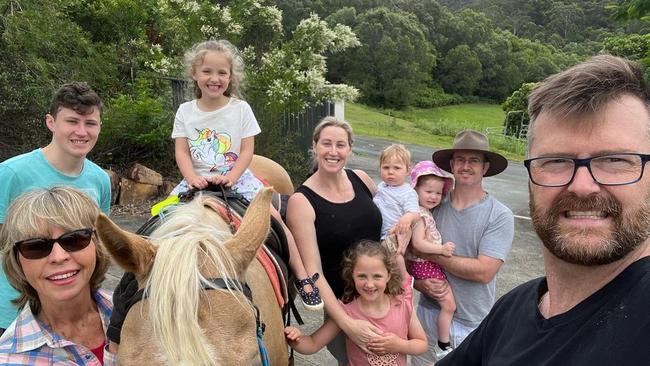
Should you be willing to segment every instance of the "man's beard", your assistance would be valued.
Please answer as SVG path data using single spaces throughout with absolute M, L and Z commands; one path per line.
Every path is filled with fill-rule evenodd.
M 537 207 L 533 194 L 529 192 L 529 206 L 534 228 L 546 248 L 555 256 L 564 261 L 574 264 L 589 266 L 609 264 L 622 258 L 635 249 L 650 236 L 650 211 L 648 194 L 644 197 L 641 207 L 632 212 L 624 212 L 621 202 L 611 197 L 593 196 L 581 198 L 572 193 L 564 191 L 546 212 Z M 599 229 L 587 228 L 582 229 L 561 227 L 558 223 L 559 217 L 567 211 L 590 211 L 603 212 L 613 221 L 613 228 L 607 232 L 602 232 L 602 237 L 595 241 L 593 237 L 598 234 Z

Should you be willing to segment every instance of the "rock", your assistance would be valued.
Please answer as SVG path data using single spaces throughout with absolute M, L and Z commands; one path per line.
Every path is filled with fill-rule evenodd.
M 165 197 L 169 196 L 169 195 L 176 186 L 178 183 L 168 180 L 164 179 L 162 184 L 159 188 L 159 190 L 160 196 Z
M 129 170 L 126 177 L 138 183 L 143 183 L 151 185 L 160 186 L 163 184 L 163 179 L 161 174 L 141 164 L 135 163 Z
M 120 187 L 120 178 L 118 174 L 114 171 L 109 169 L 104 169 L 104 170 L 108 175 L 110 180 L 111 192 L 111 205 L 116 204 L 119 195 Z
M 122 205 L 136 204 L 145 202 L 158 196 L 158 185 L 136 182 L 130 179 L 122 178 L 120 184 L 121 185 L 119 199 L 119 204 Z

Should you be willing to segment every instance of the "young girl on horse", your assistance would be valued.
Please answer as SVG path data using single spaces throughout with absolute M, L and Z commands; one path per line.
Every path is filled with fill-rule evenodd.
M 367 340 L 367 351 L 346 338 L 347 353 L 350 366 L 369 365 L 406 365 L 406 354 L 414 355 L 424 353 L 427 348 L 426 336 L 417 316 L 413 314 L 411 278 L 406 271 L 403 256 L 403 249 L 399 248 L 396 254 L 392 255 L 387 248 L 375 241 L 362 240 L 348 251 L 343 260 L 343 277 L 346 284 L 341 306 L 351 318 L 367 320 L 383 332 L 381 336 Z M 332 340 L 341 330 L 332 319 L 328 319 L 312 336 L 305 336 L 295 327 L 285 327 L 285 333 L 291 346 L 297 351 L 304 354 L 315 353 Z
M 211 40 L 196 44 L 185 56 L 188 71 L 194 82 L 195 100 L 181 104 L 176 114 L 172 136 L 175 141 L 175 159 L 184 179 L 172 192 L 172 196 L 190 188 L 203 189 L 210 184 L 227 186 L 250 201 L 263 186 L 262 182 L 252 174 L 248 168 L 254 153 L 254 136 L 262 132 L 249 104 L 241 98 L 240 88 L 244 77 L 244 66 L 242 58 L 235 46 L 225 40 Z M 307 274 L 296 246 L 293 237 L 282 221 L 277 210 L 272 209 L 272 214 L 284 227 L 290 251 L 290 266 L 297 279 L 296 284 L 305 307 L 311 310 L 317 310 L 323 307 L 318 290 L 312 280 Z

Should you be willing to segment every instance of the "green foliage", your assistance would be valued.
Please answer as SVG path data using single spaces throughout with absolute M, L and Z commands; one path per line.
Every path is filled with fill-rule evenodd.
M 397 108 L 402 108 L 414 102 L 415 95 L 426 87 L 431 77 L 430 73 L 435 61 L 421 26 L 414 17 L 407 13 L 391 11 L 387 8 L 376 8 L 361 14 L 355 18 L 356 23 L 352 26 L 361 43 L 360 47 L 353 49 L 332 60 L 334 64 L 339 63 L 345 67 L 335 67 L 344 74 L 339 78 L 346 80 L 360 89 L 363 101 L 372 105 Z
M 505 31 L 493 33 L 489 40 L 476 46 L 474 50 L 481 64 L 482 77 L 477 88 L 476 93 L 481 96 L 494 100 L 501 100 L 520 85 L 523 80 L 524 76 L 519 67 L 515 62 L 515 55 L 513 51 L 512 43 L 510 39 L 511 35 Z
M 0 2 L 0 126 L 4 132 L 0 136 L 0 160 L 47 144 L 52 136 L 44 126 L 44 117 L 47 112 L 52 94 L 62 83 L 73 80 L 84 80 L 94 85 L 100 85 L 99 90 L 111 89 L 116 78 L 116 70 L 112 64 L 113 58 L 103 46 L 92 44 L 77 24 L 66 18 L 64 7 L 55 2 L 31 1 L 20 1 Z
M 601 31 L 611 34 L 619 31 L 619 25 L 613 22 L 605 8 L 612 0 L 575 0 L 571 1 L 563 0 L 478 0 L 466 6 L 485 13 L 500 28 L 509 30 L 515 36 L 539 41 L 560 48 L 571 42 L 581 43 L 590 40 L 601 41 L 590 34 L 596 31 Z M 593 54 L 593 52 L 579 54 L 583 57 Z
M 354 0 L 350 1 L 314 0 L 73 0 L 51 1 L 29 0 L 0 0 L 0 123 L 6 133 L 0 134 L 0 159 L 46 144 L 50 137 L 42 122 L 52 94 L 64 81 L 86 80 L 107 102 L 105 127 L 96 157 L 112 164 L 142 157 L 156 164 L 174 166 L 170 156 L 173 145 L 167 138 L 173 114 L 169 99 L 169 85 L 159 80 L 160 76 L 183 77 L 183 54 L 192 44 L 210 38 L 227 38 L 243 51 L 247 66 L 247 99 L 255 109 L 265 109 L 261 123 L 270 138 L 258 140 L 258 152 L 268 143 L 271 156 L 285 164 L 292 151 L 291 141 L 278 135 L 281 111 L 295 111 L 326 99 L 354 99 L 359 91 L 348 83 L 360 88 L 363 102 L 386 107 L 435 106 L 482 98 L 502 101 L 523 83 L 537 81 L 603 50 L 640 61 L 649 71 L 648 36 L 650 24 L 642 18 L 648 14 L 648 0 L 620 0 L 612 10 L 625 13 L 626 24 L 614 22 L 605 6 L 612 0 L 471 0 Z M 392 134 L 402 134 L 405 127 L 396 121 Z
M 94 159 L 102 165 L 124 167 L 135 161 L 160 169 L 165 174 L 176 175 L 176 168 L 173 155 L 173 142 L 170 137 L 172 128 L 173 114 L 165 105 L 165 101 L 140 92 L 136 97 L 129 95 L 120 95 L 107 101 L 107 110 L 103 117 L 103 124 L 99 142 L 93 153 Z
M 432 108 L 471 102 L 468 98 L 457 94 L 451 94 L 445 93 L 442 89 L 432 88 L 425 90 L 421 93 L 417 95 L 414 101 L 413 106 L 421 108 Z
M 466 44 L 462 44 L 451 49 L 444 58 L 441 63 L 439 69 L 440 80 L 444 89 L 453 93 L 464 95 L 472 95 L 477 88 L 482 77 L 482 66 L 476 54 Z
M 521 87 L 512 93 L 512 95 L 507 98 L 502 105 L 502 109 L 506 112 L 506 117 L 504 121 L 504 134 L 508 136 L 519 136 L 526 131 L 523 128 L 529 124 L 530 118 L 528 114 L 528 97 L 530 93 L 539 83 L 523 83 Z
M 293 111 L 298 111 L 308 106 L 326 100 L 344 99 L 349 100 L 355 99 L 357 95 L 357 90 L 346 85 L 333 85 L 325 80 L 326 60 L 324 54 L 340 52 L 348 48 L 357 46 L 359 43 L 355 35 L 349 27 L 342 25 L 337 25 L 331 28 L 314 13 L 310 18 L 303 20 L 294 30 L 292 39 L 283 43 L 280 47 L 271 50 L 260 57 L 256 56 L 253 48 L 247 47 L 244 51 L 244 57 L 247 65 L 252 65 L 247 76 L 251 86 L 249 94 L 254 101 L 267 109 L 273 109 L 276 114 L 286 110 Z
M 74 80 L 85 81 L 104 99 L 106 106 L 100 140 L 91 157 L 104 165 L 119 166 L 137 161 L 143 162 L 166 173 L 177 173 L 173 157 L 173 143 L 169 137 L 175 112 L 171 106 L 169 82 L 160 80 L 161 76 L 180 77 L 184 76 L 183 54 L 195 43 L 210 38 L 227 38 L 242 50 L 246 59 L 249 102 L 255 107 L 273 109 L 274 116 L 285 110 L 298 110 L 321 100 L 352 99 L 357 95 L 357 89 L 344 85 L 332 85 L 325 79 L 326 57 L 359 44 L 357 39 L 349 27 L 334 24 L 330 26 L 315 15 L 303 20 L 298 19 L 289 39 L 285 39 L 281 11 L 269 0 L 214 1 L 208 0 L 74 0 L 52 1 L 26 0 L 0 0 L 0 122 L 5 133 L 0 135 L 0 154 L 2 159 L 46 144 L 51 136 L 42 124 L 52 93 L 63 83 Z M 271 118 L 262 122 L 262 128 L 270 130 L 269 148 L 257 145 L 258 152 L 265 151 L 280 163 L 298 164 L 299 160 L 293 156 L 294 147 L 286 136 L 280 138 L 272 132 L 280 129 L 281 119 Z
M 504 115 L 500 107 L 495 104 L 466 104 L 425 109 L 415 108 L 409 108 L 405 110 L 392 110 L 380 109 L 353 103 L 346 103 L 346 118 L 351 124 L 356 134 L 365 135 L 440 148 L 450 147 L 456 133 L 466 128 L 470 128 L 481 131 L 500 131 Z M 525 143 L 514 139 L 497 134 L 489 134 L 490 146 L 511 159 L 520 160 L 525 156 Z
M 606 38 L 603 46 L 605 51 L 614 55 L 624 57 L 633 60 L 640 60 L 650 56 L 650 34 L 641 35 L 637 34 L 633 34 L 631 35 L 624 35 Z
M 262 128 L 262 133 L 255 137 L 255 153 L 272 158 L 281 164 L 291 177 L 294 184 L 300 184 L 307 178 L 311 164 L 306 153 L 296 146 L 300 136 L 293 132 L 287 132 L 281 127 L 283 122 L 283 114 L 278 114 L 269 109 L 265 109 L 256 108 L 255 114 Z
M 585 16 L 583 8 L 578 3 L 562 3 L 558 2 L 553 5 L 549 12 L 549 21 L 548 25 L 566 40 L 575 41 L 580 39 L 575 39 L 575 35 L 580 33 L 578 32 L 584 25 L 583 20 Z
M 524 83 L 515 91 L 506 99 L 502 105 L 502 109 L 506 112 L 523 110 L 527 110 L 528 104 L 528 97 L 530 93 L 539 83 Z
M 2 132 L 0 136 L 0 161 L 45 144 L 49 141 L 50 135 L 44 125 L 44 114 L 48 107 L 49 97 L 48 93 L 37 87 L 37 77 L 27 72 L 26 66 L 22 63 L 19 56 L 10 52 L 4 47 L 4 43 L 0 42 L 0 101 L 0 128 Z
M 617 4 L 608 6 L 608 9 L 613 10 L 613 16 L 616 20 L 623 21 L 627 21 L 635 19 L 649 20 L 647 19 L 650 18 L 650 0 L 622 0 Z
M 494 25 L 490 19 L 483 13 L 468 9 L 464 9 L 457 15 L 453 16 L 453 21 L 449 22 L 443 31 L 447 37 L 447 41 L 445 45 L 440 51 L 447 52 L 453 48 L 462 45 L 466 45 L 472 48 L 481 43 L 487 42 L 491 36 L 494 30 Z
M 277 1 L 280 10 L 282 10 L 283 18 L 283 23 L 284 33 L 288 35 L 300 22 L 302 20 L 309 17 L 313 13 L 315 13 L 322 17 L 324 17 L 326 13 L 323 2 L 319 0 L 286 0 L 282 1 Z
M 425 30 L 425 34 L 427 39 L 432 46 L 432 53 L 436 53 L 443 49 L 449 37 L 440 30 L 450 28 L 455 20 L 452 13 L 444 7 L 440 5 L 437 0 L 396 0 L 394 3 L 397 9 L 414 15 Z
M 409 104 L 421 104 L 428 94 L 422 90 L 442 85 L 447 93 L 470 93 L 484 99 L 502 101 L 523 83 L 540 80 L 600 52 L 605 38 L 632 32 L 643 34 L 650 32 L 650 27 L 633 21 L 623 27 L 611 20 L 605 6 L 610 0 L 555 1 L 551 0 L 473 0 L 469 1 L 445 0 L 358 0 L 352 1 L 280 0 L 281 8 L 303 9 L 311 4 L 318 13 L 330 22 L 344 23 L 354 28 L 362 44 L 360 48 L 329 58 L 328 78 L 335 82 L 350 82 L 361 89 L 363 102 L 384 106 L 398 106 L 392 100 L 410 100 Z M 436 58 L 439 65 L 431 69 L 431 79 L 423 86 L 418 81 L 412 82 L 407 78 L 403 84 L 415 91 L 413 95 L 386 96 L 395 90 L 380 82 L 381 78 L 372 76 L 391 72 L 382 70 L 396 58 L 406 58 L 409 62 L 412 55 L 398 50 L 383 50 L 368 57 L 368 49 L 380 50 L 379 34 L 392 38 L 382 20 L 376 19 L 372 25 L 363 25 L 372 31 L 364 33 L 360 28 L 361 18 L 380 9 L 385 13 L 408 16 L 420 27 L 429 46 L 429 53 Z M 467 64 L 447 62 L 447 72 L 441 72 L 441 66 L 450 51 L 462 45 L 469 46 L 469 75 L 464 75 Z M 476 58 L 481 66 L 480 77 L 476 86 L 477 69 Z M 452 80 L 463 80 L 463 85 L 458 86 Z M 365 35 L 374 33 L 374 38 Z
M 507 135 L 498 133 L 494 134 L 487 134 L 490 142 L 490 148 L 498 151 L 507 152 L 511 154 L 506 154 L 511 160 L 513 156 L 518 160 L 522 160 L 526 156 L 527 152 L 527 141 L 522 138 L 517 138 Z

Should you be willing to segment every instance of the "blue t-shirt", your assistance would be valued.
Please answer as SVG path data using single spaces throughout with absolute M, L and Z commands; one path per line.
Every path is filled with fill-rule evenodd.
M 70 186 L 81 190 L 98 203 L 102 211 L 108 214 L 110 210 L 111 195 L 110 180 L 107 174 L 97 165 L 86 159 L 81 173 L 77 176 L 69 176 L 60 172 L 50 165 L 39 148 L 31 152 L 16 156 L 0 163 L 0 215 L 0 223 L 4 223 L 7 210 L 12 201 L 26 191 L 59 185 Z M 0 328 L 7 328 L 17 315 L 18 309 L 12 305 L 10 301 L 18 296 L 18 292 L 10 286 L 3 270 L 0 274 Z

